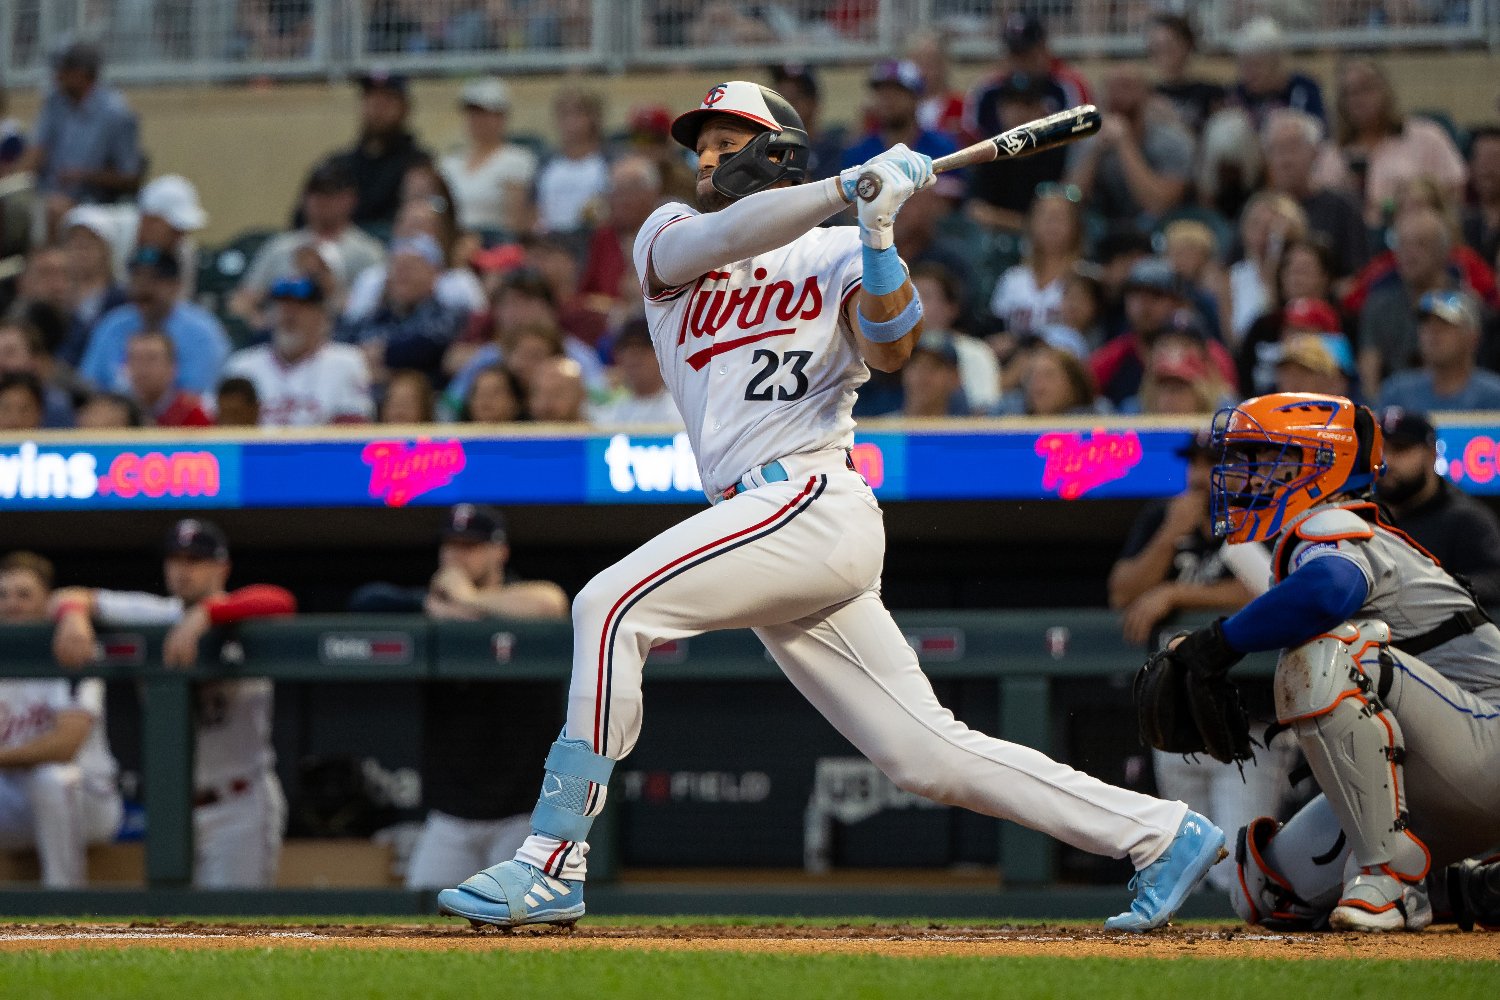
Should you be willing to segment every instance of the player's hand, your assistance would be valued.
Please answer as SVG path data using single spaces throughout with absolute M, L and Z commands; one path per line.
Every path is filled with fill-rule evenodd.
M 864 173 L 870 171 L 879 163 L 892 163 L 913 185 L 915 191 L 934 183 L 935 178 L 930 157 L 912 150 L 901 142 L 859 165 L 843 170 L 839 175 L 839 183 L 846 201 L 853 203 L 859 201 L 857 191 L 859 177 Z
M 89 616 L 82 610 L 68 612 L 58 622 L 53 637 L 53 654 L 59 665 L 71 669 L 79 669 L 95 660 L 97 647 L 95 630 Z
M 862 242 L 873 249 L 882 250 L 892 246 L 894 242 L 894 220 L 901 207 L 921 185 L 931 179 L 930 160 L 926 164 L 925 174 L 901 160 L 876 158 L 864 165 L 863 173 L 872 177 L 877 182 L 877 190 L 868 201 L 861 197 L 856 201 Z M 920 183 L 909 175 L 909 168 L 924 178 Z
M 187 611 L 183 618 L 167 632 L 163 645 L 163 661 L 165 666 L 172 669 L 190 668 L 196 664 L 200 639 L 208 632 L 211 624 L 206 610 L 200 604 Z
M 1176 610 L 1175 584 L 1165 583 L 1152 588 L 1141 595 L 1126 608 L 1122 630 L 1126 641 L 1134 645 L 1146 645 L 1154 628 Z

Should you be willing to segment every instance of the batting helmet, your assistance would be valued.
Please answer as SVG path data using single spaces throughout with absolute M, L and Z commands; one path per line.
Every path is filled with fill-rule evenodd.
M 728 115 L 763 130 L 738 151 L 720 162 L 711 177 L 714 188 L 725 197 L 740 198 L 765 189 L 783 180 L 799 183 L 805 180 L 810 157 L 810 147 L 804 124 L 797 113 L 785 99 L 769 88 L 748 81 L 730 81 L 712 86 L 698 107 L 679 116 L 671 125 L 671 135 L 678 143 L 695 152 L 698 136 L 706 120 L 715 115 Z
M 1211 515 L 1214 534 L 1233 543 L 1271 539 L 1298 514 L 1336 494 L 1357 494 L 1369 488 L 1384 469 L 1382 433 L 1370 410 L 1339 396 L 1304 393 L 1276 393 L 1254 398 L 1216 413 L 1210 440 L 1221 456 L 1211 475 Z

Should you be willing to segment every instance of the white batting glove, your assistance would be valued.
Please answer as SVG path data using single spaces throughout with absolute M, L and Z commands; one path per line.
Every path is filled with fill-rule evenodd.
M 901 206 L 916 191 L 916 185 L 896 163 L 889 161 L 876 162 L 872 161 L 864 166 L 862 172 L 878 181 L 879 191 L 868 201 L 861 197 L 856 198 L 861 240 L 866 246 L 876 250 L 886 249 L 894 244 L 894 220 Z
M 839 182 L 845 199 L 851 202 L 858 200 L 857 187 L 858 177 L 872 168 L 875 164 L 883 162 L 895 163 L 905 176 L 912 181 L 917 190 L 932 184 L 935 176 L 932 169 L 932 158 L 914 151 L 903 143 L 899 143 L 862 164 L 840 171 Z

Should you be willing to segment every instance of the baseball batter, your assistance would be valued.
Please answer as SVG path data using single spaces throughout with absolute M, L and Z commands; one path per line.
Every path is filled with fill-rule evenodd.
M 1239 832 L 1236 909 L 1251 923 L 1373 931 L 1423 928 L 1433 919 L 1424 880 L 1431 868 L 1500 846 L 1500 635 L 1466 586 L 1384 517 L 1369 491 L 1383 467 L 1381 429 L 1369 411 L 1341 397 L 1278 392 L 1220 412 L 1213 432 L 1223 454 L 1211 477 L 1215 532 L 1235 543 L 1276 539 L 1271 588 L 1239 612 L 1180 639 L 1174 650 L 1188 669 L 1209 676 L 1223 673 L 1251 651 L 1284 649 L 1274 681 L 1277 718 L 1294 732 L 1322 793 L 1284 826 L 1265 816 Z
M 612 767 L 635 746 L 642 722 L 642 666 L 653 645 L 711 630 L 752 627 L 790 680 L 836 728 L 905 790 L 1033 827 L 1083 849 L 1134 861 L 1139 891 L 1130 911 L 1110 920 L 1110 926 L 1141 931 L 1164 924 L 1222 852 L 1223 833 L 1187 807 L 1107 785 L 1033 751 L 971 731 L 942 706 L 879 596 L 885 536 L 878 502 L 850 462 L 855 394 L 871 366 L 890 371 L 903 365 L 922 329 L 922 308 L 893 245 L 892 221 L 905 199 L 932 181 L 931 160 L 900 145 L 837 178 L 804 184 L 809 146 L 800 120 L 782 97 L 751 82 L 719 84 L 672 126 L 672 136 L 699 156 L 698 205 L 664 204 L 642 226 L 634 247 L 655 354 L 686 426 L 711 507 L 667 531 L 594 578 L 574 601 L 575 655 L 565 730 L 550 751 L 530 837 L 515 857 L 439 894 L 440 907 L 479 924 L 571 923 L 583 914 L 588 828 L 603 808 Z M 879 178 L 879 193 L 858 202 L 859 228 L 817 228 L 853 201 L 861 172 Z

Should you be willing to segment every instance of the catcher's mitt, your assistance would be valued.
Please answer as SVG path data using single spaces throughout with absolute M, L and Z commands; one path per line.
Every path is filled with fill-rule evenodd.
M 1217 621 L 1207 628 L 1173 637 L 1182 640 L 1174 647 L 1164 648 L 1151 655 L 1135 677 L 1134 688 L 1141 738 L 1145 743 L 1163 751 L 1182 754 L 1203 753 L 1228 764 L 1253 758 L 1248 718 L 1235 685 L 1227 677 L 1227 669 L 1240 659 L 1226 644 Z

